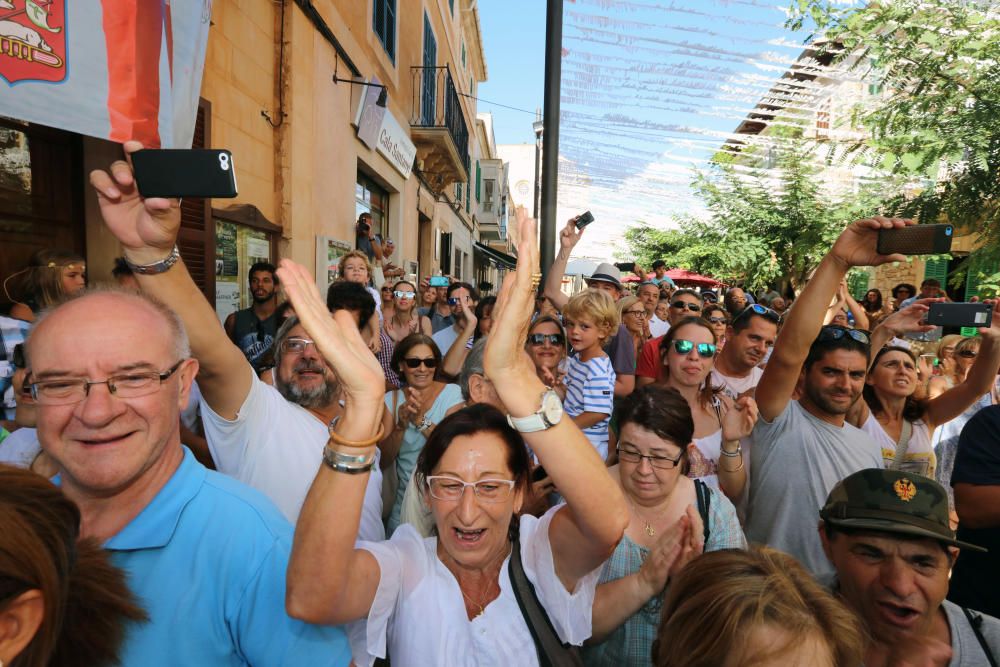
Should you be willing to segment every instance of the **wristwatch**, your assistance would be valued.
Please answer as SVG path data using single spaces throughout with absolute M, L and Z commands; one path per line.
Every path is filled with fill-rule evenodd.
M 553 389 L 549 388 L 542 394 L 540 409 L 535 413 L 525 417 L 517 418 L 507 415 L 508 422 L 513 428 L 522 433 L 531 433 L 546 430 L 554 426 L 560 422 L 564 414 L 564 410 L 561 399 Z
M 135 264 L 125 255 L 125 261 L 129 268 L 135 273 L 146 275 L 154 275 L 163 273 L 170 269 L 180 258 L 179 250 L 176 243 L 171 252 L 166 258 L 150 264 L 142 265 Z

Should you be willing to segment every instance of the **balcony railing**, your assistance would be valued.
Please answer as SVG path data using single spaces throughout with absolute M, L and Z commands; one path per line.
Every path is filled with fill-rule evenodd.
M 414 96 L 410 123 L 411 127 L 438 128 L 446 128 L 453 141 L 458 152 L 468 167 L 468 148 L 469 134 L 456 87 L 447 66 L 426 67 L 414 65 L 411 69 Z

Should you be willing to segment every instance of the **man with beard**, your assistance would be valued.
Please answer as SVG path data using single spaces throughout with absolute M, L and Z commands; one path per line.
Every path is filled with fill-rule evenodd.
M 179 315 L 190 337 L 191 355 L 199 361 L 198 382 L 202 394 L 201 409 L 206 438 L 218 471 L 241 481 L 265 494 L 294 525 L 322 459 L 331 423 L 342 411 L 338 398 L 338 382 L 295 317 L 285 322 L 275 336 L 275 388 L 262 382 L 241 351 L 229 341 L 212 306 L 194 282 L 175 246 L 180 227 L 180 208 L 176 200 L 157 199 L 143 200 L 135 190 L 129 165 L 119 160 L 110 168 L 117 182 L 114 191 L 123 201 L 102 207 L 102 214 L 110 231 L 120 240 L 129 258 L 143 269 L 136 271 L 140 289 L 169 305 Z M 381 474 L 376 464 L 369 479 L 358 538 L 375 541 L 385 539 L 381 516 Z M 129 153 L 141 147 L 130 141 L 125 148 Z
M 251 266 L 249 273 L 249 286 L 253 301 L 251 307 L 231 313 L 225 321 L 225 330 L 231 341 L 242 350 L 247 359 L 256 370 L 265 353 L 269 350 L 273 342 L 277 328 L 277 294 L 276 289 L 278 282 L 274 265 L 266 262 L 258 262 Z
M 816 530 L 816 517 L 835 483 L 862 469 L 883 467 L 880 447 L 869 435 L 845 422 L 846 413 L 861 394 L 869 364 L 870 336 L 863 331 L 821 324 L 828 306 L 850 267 L 879 265 L 888 262 L 905 260 L 904 255 L 880 255 L 875 251 L 878 229 L 901 228 L 912 221 L 877 217 L 850 223 L 825 256 L 785 322 L 754 395 L 761 415 L 752 433 L 751 465 L 753 476 L 750 486 L 746 536 L 752 542 L 771 546 L 794 556 L 815 575 L 829 574 L 832 570 Z M 798 390 L 799 400 L 791 399 Z
M 715 366 L 710 375 L 713 386 L 721 387 L 725 393 L 734 399 L 747 392 L 753 392 L 764 372 L 759 367 L 770 347 L 775 343 L 780 317 L 772 310 L 756 303 L 745 308 L 743 312 L 736 315 L 727 327 L 726 336 L 726 344 L 716 358 Z

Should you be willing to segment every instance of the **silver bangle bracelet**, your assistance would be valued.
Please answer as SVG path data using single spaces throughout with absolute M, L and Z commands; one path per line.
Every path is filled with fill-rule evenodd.
M 125 254 L 125 261 L 129 268 L 135 273 L 143 275 L 155 275 L 165 272 L 171 268 L 180 258 L 179 250 L 176 243 L 169 255 L 165 258 L 153 263 L 142 265 L 138 265 L 134 263 Z
M 357 455 L 343 453 L 329 447 L 324 448 L 323 463 L 333 470 L 339 472 L 343 472 L 351 474 L 358 474 L 370 471 L 374 465 L 375 459 L 375 452 Z
M 741 445 L 738 445 L 736 451 L 731 453 L 726 451 L 723 447 L 720 446 L 720 454 L 727 457 L 734 458 L 738 457 L 742 458 L 742 449 Z

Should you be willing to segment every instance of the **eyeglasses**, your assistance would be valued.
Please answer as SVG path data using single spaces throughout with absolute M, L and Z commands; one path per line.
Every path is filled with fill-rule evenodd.
M 311 339 L 294 337 L 285 339 L 282 344 L 284 351 L 294 355 L 303 354 L 308 346 L 312 345 L 315 346 L 315 342 Z
M 130 372 L 113 375 L 102 381 L 94 381 L 84 378 L 61 378 L 31 383 L 31 395 L 40 405 L 55 406 L 76 404 L 84 400 L 89 394 L 92 385 L 106 384 L 110 393 L 120 398 L 137 398 L 155 393 L 166 380 L 170 378 L 186 359 L 182 359 L 166 371 Z
M 415 293 L 401 290 L 396 290 L 392 293 L 396 298 L 403 299 L 412 299 L 415 297 Z
M 454 501 L 461 499 L 467 487 L 472 487 L 475 496 L 478 500 L 489 503 L 495 503 L 502 502 L 508 498 L 516 483 L 514 480 L 498 479 L 485 479 L 472 483 L 467 482 L 448 476 L 428 476 L 426 482 L 431 496 L 437 500 Z
M 778 323 L 782 320 L 780 314 L 773 310 L 760 304 L 750 304 L 742 310 L 732 320 L 733 324 L 742 318 L 752 313 L 766 318 L 775 323 Z
M 701 305 L 682 301 L 678 300 L 671 303 L 671 307 L 677 309 L 682 310 L 686 309 L 692 312 L 700 312 L 702 309 Z
M 728 323 L 728 322 L 727 318 L 723 317 L 711 317 L 707 319 L 709 320 L 708 321 L 713 324 Z
M 660 469 L 672 469 L 678 466 L 684 454 L 683 450 L 675 459 L 663 456 L 646 455 L 630 448 L 625 448 L 620 445 L 616 447 L 620 460 L 630 463 L 641 464 L 642 459 L 648 460 L 651 466 Z
M 403 361 L 406 366 L 411 369 L 415 369 L 422 365 L 423 365 L 430 369 L 435 369 L 438 363 L 436 358 L 432 357 L 428 358 L 404 358 Z
M 645 318 L 646 314 L 645 308 L 640 310 L 632 310 L 626 311 L 622 314 L 628 315 L 632 315 L 638 317 Z
M 975 358 L 979 355 L 977 351 L 969 350 L 964 350 L 957 352 L 958 356 L 965 358 Z
M 674 350 L 679 354 L 684 355 L 688 355 L 693 349 L 697 349 L 698 356 L 705 358 L 711 358 L 715 356 L 716 350 L 716 345 L 708 343 L 700 343 L 696 344 L 688 340 L 672 340 Z
M 823 325 L 815 342 L 824 342 L 837 340 L 841 340 L 846 336 L 863 345 L 867 346 L 871 346 L 871 340 L 870 333 L 862 329 L 853 329 L 837 325 Z
M 558 333 L 554 334 L 546 334 L 537 333 L 529 335 L 528 340 L 529 343 L 534 346 L 542 346 L 547 342 L 553 346 L 560 346 L 564 345 L 564 339 L 563 335 Z

